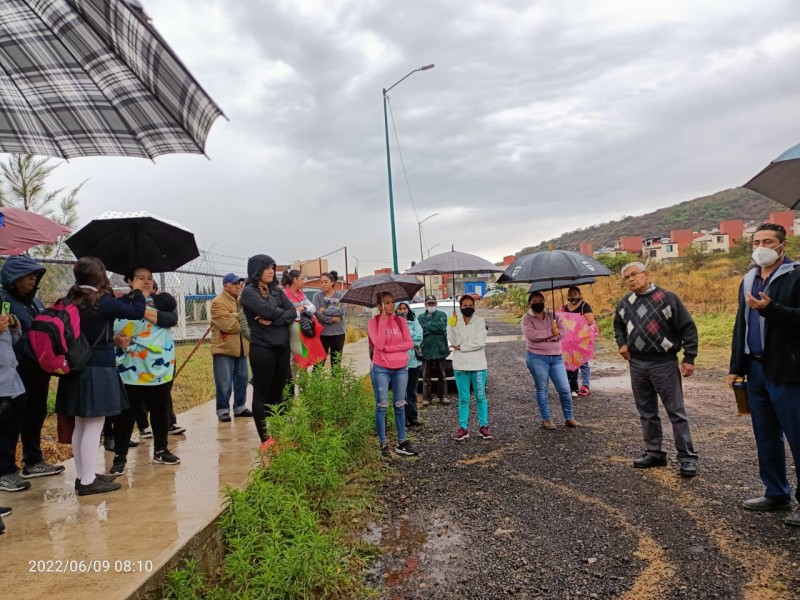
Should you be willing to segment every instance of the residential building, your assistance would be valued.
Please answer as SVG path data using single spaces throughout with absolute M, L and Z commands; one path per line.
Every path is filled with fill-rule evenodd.
M 730 237 L 729 233 L 711 232 L 694 239 L 692 245 L 707 254 L 718 254 L 729 253 L 731 245 L 730 241 Z
M 679 246 L 669 236 L 664 238 L 653 238 L 645 240 L 641 250 L 642 256 L 646 264 L 653 263 L 666 263 L 678 261 L 681 256 Z

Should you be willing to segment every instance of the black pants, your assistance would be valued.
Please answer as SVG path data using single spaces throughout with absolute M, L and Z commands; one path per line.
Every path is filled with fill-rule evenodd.
M 252 410 L 255 424 L 260 438 L 263 443 L 268 437 L 266 424 L 267 410 L 271 412 L 273 408 L 282 404 L 284 391 L 290 377 L 290 367 L 291 353 L 289 345 L 273 348 L 254 345 L 250 347 L 249 357 L 252 374 L 253 397 L 252 402 Z
M 0 413 L 0 476 L 16 472 L 17 468 L 15 457 L 17 443 L 19 436 L 19 426 L 22 419 L 21 416 L 24 410 L 25 395 L 23 394 L 13 399 L 7 398 L 0 398 L 0 403 L 4 404 Z
M 345 341 L 345 334 L 336 335 L 322 336 L 320 338 L 323 347 L 327 355 L 330 356 L 331 367 L 335 367 L 341 363 L 341 358 Z M 317 363 L 323 365 L 324 363 Z
M 436 376 L 438 383 L 437 389 L 439 401 L 444 398 L 446 391 L 446 381 L 445 366 L 446 359 L 425 359 L 422 366 L 423 372 L 423 399 L 429 402 L 432 402 L 432 377 Z
M 126 458 L 128 452 L 130 440 L 136 421 L 136 416 L 142 407 L 149 412 L 154 444 L 153 443 L 154 453 L 168 449 L 169 410 L 172 382 L 153 386 L 135 385 L 125 385 L 130 407 L 114 418 L 114 432 L 115 454 Z
M 139 410 L 136 412 L 135 419 L 136 427 L 140 433 L 141 433 L 151 425 L 149 423 L 148 410 L 146 406 L 141 406 Z M 170 392 L 169 407 L 169 421 L 170 427 L 177 424 L 177 419 L 174 410 L 172 397 Z M 170 382 L 171 386 L 174 382 Z
M 406 405 L 405 407 L 406 421 L 410 423 L 414 423 L 418 420 L 417 399 L 417 389 L 419 378 L 420 367 L 408 367 L 408 380 L 406 390 Z
M 579 387 L 578 378 L 580 370 L 581 369 L 577 369 L 573 371 L 567 369 L 567 375 L 571 393 L 579 391 Z
M 38 364 L 24 355 L 17 369 L 26 391 L 23 409 L 20 414 L 19 429 L 23 450 L 23 460 L 26 466 L 32 466 L 42 461 L 43 457 L 41 449 L 41 431 L 47 412 L 47 401 L 51 376 L 40 368 Z

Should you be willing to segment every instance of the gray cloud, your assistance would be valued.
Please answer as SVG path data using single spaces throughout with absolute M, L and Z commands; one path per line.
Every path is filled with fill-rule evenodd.
M 179 0 L 168 3 L 147 3 L 156 24 L 231 119 L 213 126 L 207 151 L 212 161 L 199 157 L 165 157 L 156 163 L 119 159 L 79 159 L 58 171 L 58 184 L 67 185 L 91 177 L 82 194 L 82 218 L 109 209 L 144 209 L 176 219 L 197 232 L 201 246 L 241 257 L 265 250 L 282 260 L 315 256 L 346 244 L 363 263 L 361 271 L 391 264 L 381 90 L 417 66 L 434 61 L 436 69 L 416 74 L 389 94 L 418 217 L 441 213 L 424 225 L 425 246 L 455 247 L 496 259 L 573 228 L 648 210 L 742 183 L 800 136 L 800 117 L 796 116 L 800 85 L 794 74 L 800 55 L 800 19 L 791 1 L 766 0 L 756 12 L 737 3 L 675 2 L 661 8 L 633 1 L 519 2 L 490 3 L 445 1 L 391 3 L 386 1 L 290 2 Z M 419 258 L 417 228 L 396 149 L 392 152 L 400 263 Z

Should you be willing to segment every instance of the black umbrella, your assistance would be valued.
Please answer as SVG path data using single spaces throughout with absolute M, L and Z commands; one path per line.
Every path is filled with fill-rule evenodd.
M 548 250 L 522 256 L 513 262 L 498 279 L 498 283 L 519 282 L 537 282 L 548 283 L 547 289 L 553 290 L 554 283 L 559 280 L 573 281 L 589 277 L 611 276 L 613 272 L 592 257 L 577 252 L 561 250 Z M 552 292 L 553 304 L 555 308 L 554 292 Z
M 544 292 L 548 290 L 561 290 L 575 286 L 590 285 L 596 283 L 596 279 L 593 277 L 587 277 L 575 280 L 569 280 L 563 279 L 542 281 L 532 283 L 528 290 L 529 294 L 536 292 Z M 561 293 L 561 302 L 564 303 L 563 290 Z M 553 303 L 554 301 L 554 294 L 550 294 L 553 296 Z M 553 306 L 555 310 L 555 304 Z
M 430 275 L 451 274 L 453 278 L 453 311 L 455 315 L 455 274 L 499 272 L 503 269 L 484 259 L 475 255 L 452 250 L 438 254 L 423 260 L 407 271 L 406 274 L 423 275 Z
M 375 307 L 377 303 L 377 294 L 382 293 L 390 293 L 396 301 L 409 301 L 413 299 L 415 293 L 424 286 L 414 275 L 397 275 L 389 273 L 381 274 L 362 277 L 353 282 L 343 296 L 340 301 L 346 303 L 369 307 Z
M 800 143 L 784 152 L 744 185 L 744 187 L 762 194 L 792 209 L 800 208 Z
M 77 257 L 93 256 L 102 260 L 109 271 L 124 274 L 137 267 L 143 267 L 155 272 L 167 272 L 176 270 L 200 255 L 193 233 L 185 229 L 177 223 L 159 218 L 147 212 L 134 212 L 128 213 L 109 212 L 103 213 L 66 240 L 67 245 Z

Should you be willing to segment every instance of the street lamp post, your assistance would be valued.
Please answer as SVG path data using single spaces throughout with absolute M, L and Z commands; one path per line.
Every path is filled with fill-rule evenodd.
M 430 251 L 441 244 L 437 243 L 427 249 L 427 254 L 429 259 L 432 252 Z
M 435 213 L 430 215 L 424 219 L 418 222 L 419 240 L 420 246 L 421 260 L 426 259 L 423 253 L 422 232 L 422 224 L 426 221 L 438 215 L 440 213 Z
M 434 68 L 434 64 L 429 64 L 413 70 L 389 87 L 382 90 L 385 132 L 389 198 L 389 206 L 391 229 L 393 264 L 393 270 L 396 275 L 399 272 L 398 267 L 398 262 L 395 225 L 393 199 L 393 192 L 391 166 L 387 108 L 387 93 L 407 78 L 416 72 Z

